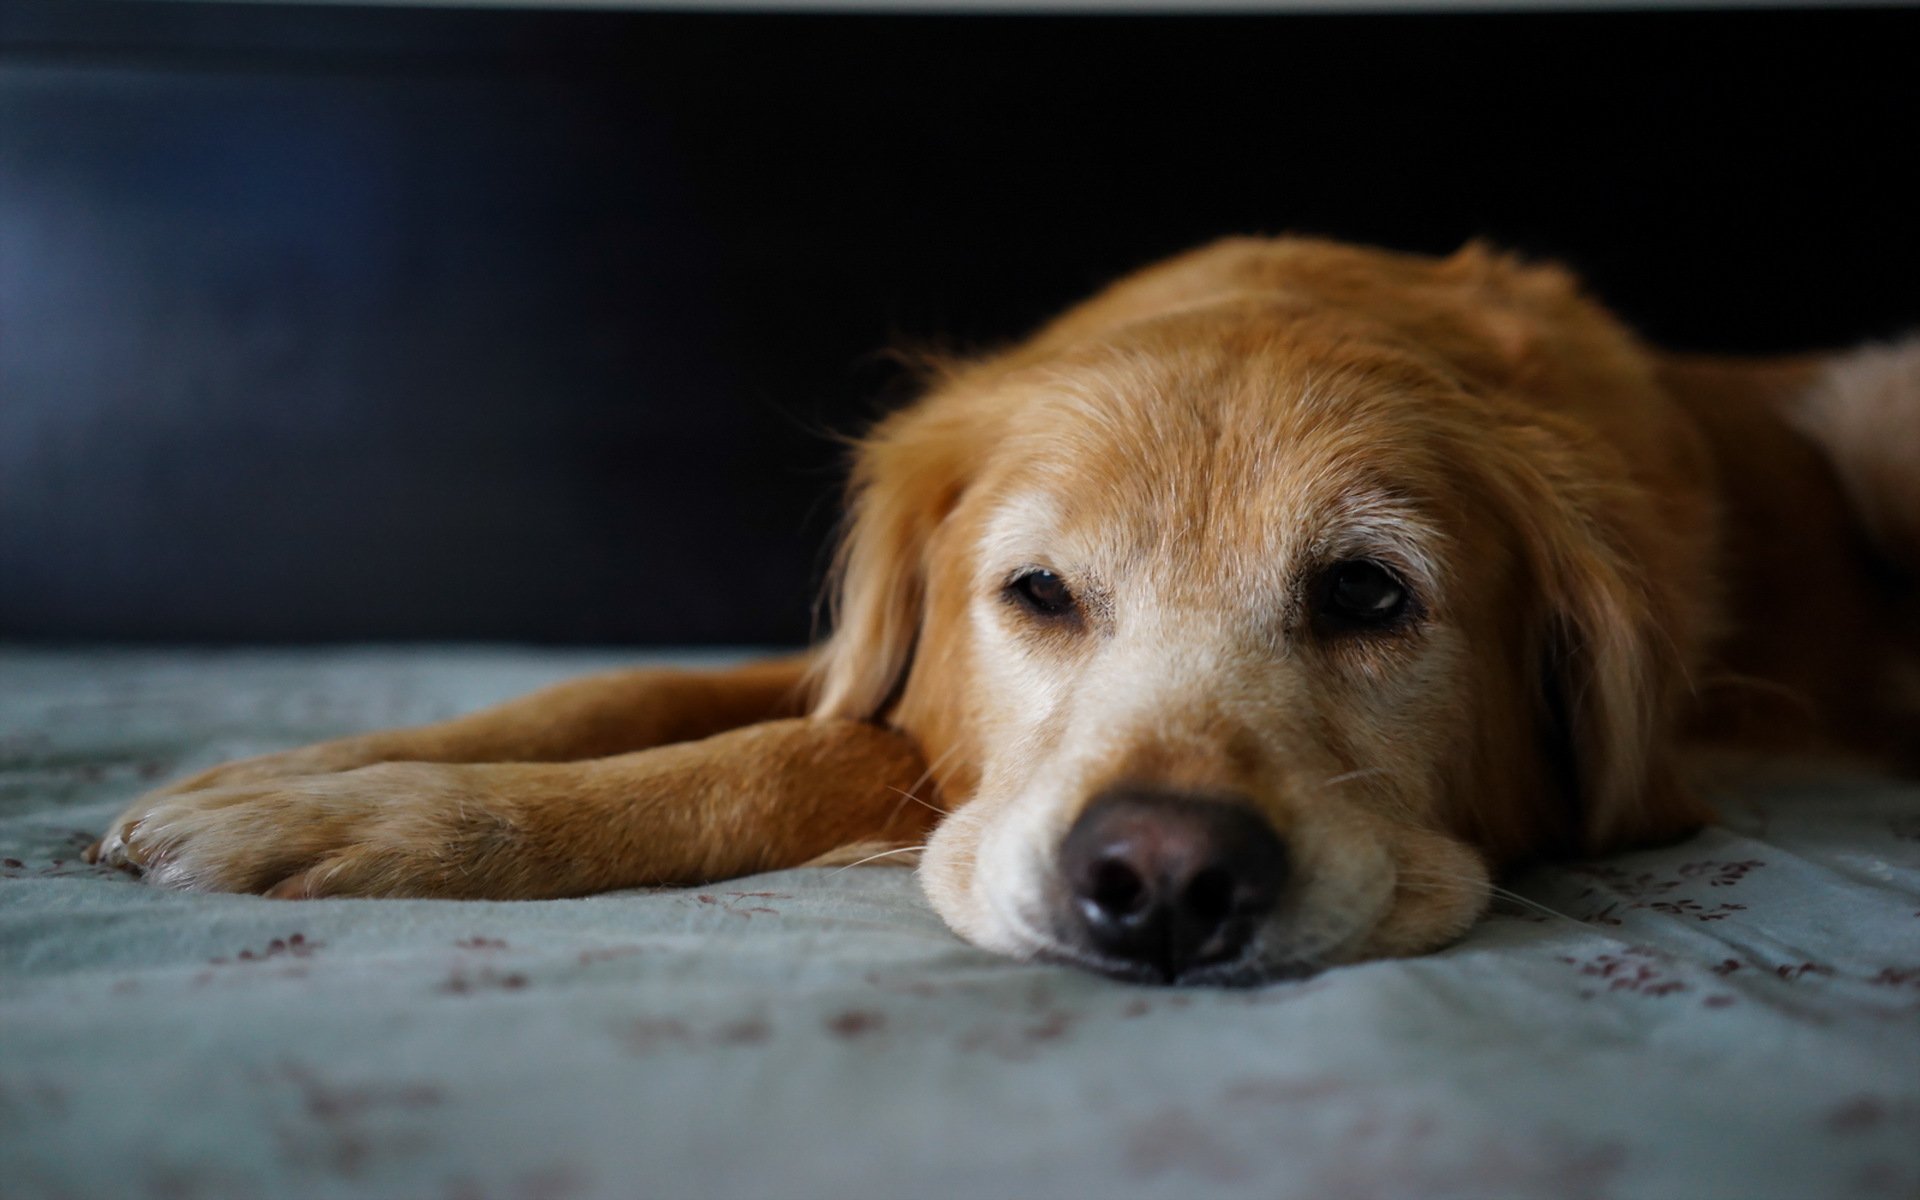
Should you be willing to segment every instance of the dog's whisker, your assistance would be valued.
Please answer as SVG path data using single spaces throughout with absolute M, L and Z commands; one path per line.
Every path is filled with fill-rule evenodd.
M 1490 894 L 1494 897 L 1540 913 L 1546 916 L 1585 927 L 1591 927 L 1591 923 L 1572 916 L 1506 889 L 1490 888 Z
M 933 804 L 910 791 L 890 786 L 890 790 L 900 795 L 905 800 L 909 800 L 922 806 L 942 816 L 949 815 L 950 811 Z M 895 811 L 897 816 L 898 805 Z
M 1485 890 L 1491 898 L 1511 903 L 1540 912 L 1544 915 L 1582 925 L 1588 924 L 1523 896 L 1488 885 Z M 1455 890 L 1447 886 L 1448 881 L 1424 881 L 1404 879 L 1400 883 L 1408 889 L 1433 892 Z
M 924 851 L 928 847 L 924 844 L 912 846 L 899 847 L 879 852 L 845 865 L 836 870 L 831 874 L 836 875 L 879 859 L 895 855 Z
M 889 785 L 889 789 L 899 793 L 903 798 L 889 814 L 888 825 L 897 819 L 907 800 L 911 800 L 942 816 L 948 815 L 950 810 L 939 807 L 921 798 L 917 793 L 932 780 L 938 769 L 960 749 L 960 743 L 956 742 L 929 764 L 911 787 L 903 791 Z
M 930 763 L 909 790 L 916 793 L 934 779 L 939 769 L 956 756 L 963 744 L 957 741 L 945 750 Z
M 1365 768 L 1346 772 L 1320 781 L 1321 786 L 1331 786 L 1363 778 L 1387 774 L 1387 768 Z
M 1772 697 L 1783 701 L 1805 716 L 1818 717 L 1818 706 L 1811 696 L 1802 689 L 1751 675 L 1729 671 L 1721 671 L 1704 676 L 1699 682 L 1699 691 L 1736 691 Z
M 1491 897 L 1507 901 L 1557 919 L 1584 926 L 1591 924 L 1561 912 L 1504 887 L 1467 876 L 1427 870 L 1401 872 L 1400 882 L 1417 889 L 1439 891 L 1446 884 L 1460 884 L 1484 891 Z

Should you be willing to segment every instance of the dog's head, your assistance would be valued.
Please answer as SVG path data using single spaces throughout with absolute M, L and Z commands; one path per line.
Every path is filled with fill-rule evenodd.
M 1524 269 L 1470 250 L 1445 263 L 1288 240 L 1220 245 L 1122 283 L 1007 356 L 951 370 L 920 403 L 882 423 L 861 448 L 832 636 L 820 660 L 820 712 L 890 720 L 920 739 L 948 805 L 921 867 L 928 896 L 956 931 L 984 947 L 1151 980 L 1248 982 L 1340 962 L 1435 949 L 1467 929 L 1486 905 L 1491 870 L 1533 854 L 1595 849 L 1678 833 L 1703 816 L 1675 787 L 1666 743 L 1704 611 L 1706 510 L 1688 482 L 1694 450 L 1661 405 L 1632 342 L 1554 272 Z

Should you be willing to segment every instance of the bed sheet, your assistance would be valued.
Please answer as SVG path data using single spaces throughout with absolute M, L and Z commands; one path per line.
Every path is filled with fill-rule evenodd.
M 989 956 L 952 938 L 901 869 L 792 870 L 686 890 L 641 890 L 554 902 L 275 901 L 161 892 L 77 856 L 129 797 L 162 779 L 222 760 L 367 727 L 437 718 L 638 654 L 373 647 L 295 651 L 0 650 L 0 1196 L 11 1197 L 1028 1197 L 1673 1197 L 1677 1199 L 1920 1196 L 1920 787 L 1832 770 L 1747 781 L 1718 797 L 1723 823 L 1676 847 L 1535 871 L 1514 882 L 1519 894 L 1446 952 L 1243 991 L 1156 990 Z

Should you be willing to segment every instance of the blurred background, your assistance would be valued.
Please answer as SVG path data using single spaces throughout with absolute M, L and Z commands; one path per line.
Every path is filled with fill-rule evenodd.
M 1476 236 L 1570 262 L 1640 331 L 1674 348 L 1759 352 L 1836 345 L 1920 325 L 1920 237 L 1914 229 L 1920 14 L 1911 9 L 1108 12 L 729 12 L 11 0 L 0 3 L 0 638 L 201 642 L 409 639 L 766 644 L 804 640 L 835 517 L 843 451 L 830 432 L 855 432 L 905 393 L 887 346 L 985 347 L 1012 337 L 1116 274 L 1222 233 L 1304 231 L 1437 252 Z

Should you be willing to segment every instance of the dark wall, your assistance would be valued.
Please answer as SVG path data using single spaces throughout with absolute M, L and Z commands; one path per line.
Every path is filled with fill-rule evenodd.
M 1675 346 L 1758 351 L 1830 344 L 1920 324 L 1920 243 L 1913 222 L 1920 21 L 1913 11 L 1218 18 L 807 17 L 364 10 L 11 0 L 0 6 L 0 637 L 227 640 L 431 637 L 663 642 L 800 640 L 831 526 L 840 452 L 824 431 L 856 429 L 899 387 L 875 351 L 906 339 L 1005 339 L 1119 271 L 1224 232 L 1306 230 L 1439 252 L 1477 234 L 1573 261 L 1642 330 Z

